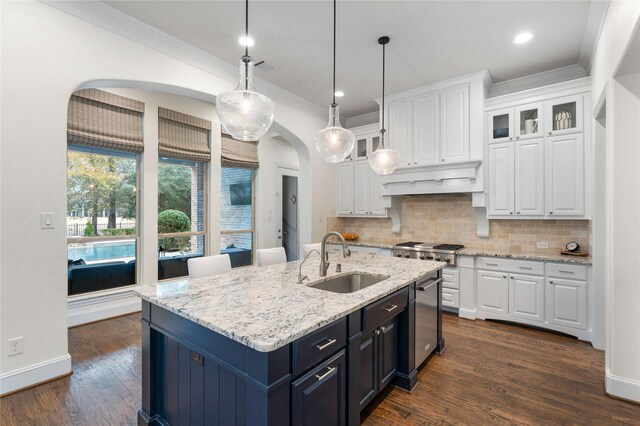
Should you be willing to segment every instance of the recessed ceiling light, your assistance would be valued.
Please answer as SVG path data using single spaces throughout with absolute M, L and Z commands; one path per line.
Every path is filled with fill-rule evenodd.
M 343 91 L 336 91 L 335 94 L 335 96 L 339 98 L 344 96 L 345 95 Z
M 525 43 L 529 41 L 533 38 L 533 34 L 529 32 L 524 32 L 519 34 L 514 38 L 513 43 L 516 44 L 521 44 Z
M 239 38 L 238 41 L 240 45 L 250 47 L 254 46 L 255 42 L 254 41 L 251 37 L 243 36 Z

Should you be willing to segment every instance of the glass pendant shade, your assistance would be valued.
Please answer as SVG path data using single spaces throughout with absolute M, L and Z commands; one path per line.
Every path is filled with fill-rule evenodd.
M 378 149 L 368 156 L 369 164 L 372 170 L 379 175 L 388 175 L 393 173 L 396 169 L 399 163 L 399 159 L 398 152 L 393 149 L 388 149 L 384 147 L 384 129 L 381 132 L 381 142 Z
M 218 116 L 223 127 L 234 139 L 245 141 L 257 141 L 269 130 L 274 118 L 275 103 L 268 97 L 255 91 L 253 76 L 254 63 L 251 57 L 244 55 L 240 63 L 240 80 L 235 90 L 221 93 L 216 100 L 216 105 Z
M 326 128 L 317 132 L 314 137 L 314 141 L 317 151 L 324 160 L 330 163 L 338 163 L 344 161 L 353 149 L 355 142 L 355 136 L 353 132 L 342 127 L 339 118 L 339 107 L 336 103 L 330 105 L 329 116 L 329 122 Z

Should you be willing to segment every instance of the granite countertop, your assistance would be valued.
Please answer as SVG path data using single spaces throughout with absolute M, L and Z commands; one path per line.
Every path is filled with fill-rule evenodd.
M 368 242 L 363 243 L 357 240 L 347 240 L 346 242 L 348 246 L 368 247 L 386 249 L 393 249 L 396 244 L 374 243 L 366 243 Z M 341 247 L 342 245 L 341 243 L 332 241 L 333 242 L 327 242 L 328 245 L 337 246 Z
M 557 254 L 531 253 L 522 252 L 516 253 L 504 251 L 468 248 L 466 247 L 458 251 L 459 255 L 479 256 L 500 257 L 518 259 L 556 262 L 585 264 L 592 265 L 592 260 L 590 256 L 584 256 L 586 257 Z
M 327 277 L 319 277 L 320 256 L 312 256 L 305 262 L 302 272 L 314 284 L 332 277 L 353 272 L 390 276 L 381 282 L 353 293 L 342 294 L 311 288 L 308 281 L 297 285 L 298 261 L 269 266 L 238 269 L 226 274 L 189 280 L 182 280 L 154 285 L 135 286 L 134 291 L 141 298 L 261 352 L 273 351 L 412 283 L 445 266 L 446 263 L 377 256 L 370 254 L 354 253 L 349 259 L 331 255 Z M 335 263 L 342 263 L 342 273 L 335 273 Z
M 592 261 L 590 256 L 583 257 L 579 256 L 563 255 L 559 253 L 555 254 L 551 254 L 527 252 L 519 252 L 519 253 L 500 250 L 480 249 L 466 247 L 456 252 L 460 255 L 475 256 L 486 256 L 518 259 L 557 262 L 591 265 Z M 375 248 L 390 249 L 394 249 L 394 244 L 372 243 L 364 243 L 356 241 L 347 241 L 347 245 L 352 246 L 372 247 Z M 338 245 L 338 243 L 329 243 Z

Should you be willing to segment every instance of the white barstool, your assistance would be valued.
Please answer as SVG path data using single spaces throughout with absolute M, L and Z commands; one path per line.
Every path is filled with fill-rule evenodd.
M 307 254 L 313 250 L 317 250 L 319 254 L 321 251 L 321 243 L 310 243 L 312 244 L 307 244 L 303 245 L 303 249 L 302 258 L 304 259 L 307 255 Z
M 256 261 L 258 267 L 265 266 L 282 263 L 286 263 L 287 261 L 285 249 L 282 247 L 274 247 L 276 248 L 260 249 L 256 250 Z
M 226 273 L 231 271 L 231 264 L 229 254 L 222 254 L 220 255 L 215 255 L 188 259 L 188 270 L 190 279 Z

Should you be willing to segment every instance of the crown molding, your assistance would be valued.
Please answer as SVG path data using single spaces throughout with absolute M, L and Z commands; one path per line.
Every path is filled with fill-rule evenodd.
M 581 49 L 579 54 L 578 63 L 580 65 L 589 73 L 597 46 L 604 24 L 607 12 L 610 2 L 609 0 L 592 0 L 590 3 Z
M 99 1 L 49 0 L 38 0 L 42 3 L 146 47 L 154 50 L 234 84 L 238 77 L 237 67 L 230 64 L 172 36 L 152 26 L 134 18 Z M 259 78 L 255 78 L 257 84 L 260 88 L 261 92 L 277 101 L 321 118 L 325 118 L 326 112 L 324 108 L 308 101 L 280 87 Z
M 488 98 L 500 97 L 511 93 L 515 93 L 578 79 L 588 77 L 584 68 L 577 64 L 567 66 L 526 76 L 496 83 L 492 86 L 488 94 Z
M 350 129 L 364 125 L 375 124 L 379 122 L 379 111 L 374 111 L 372 112 L 347 118 L 345 121 L 345 127 Z
M 522 103 L 525 98 L 527 103 L 530 103 L 542 101 L 549 98 L 549 96 L 559 96 L 557 95 L 566 96 L 582 93 L 590 91 L 590 77 L 585 77 L 572 80 L 544 86 L 538 86 L 532 89 L 526 90 L 519 92 L 509 93 L 501 96 L 489 98 L 484 101 L 485 111 L 489 111 L 498 108 L 502 108 L 515 103 Z

